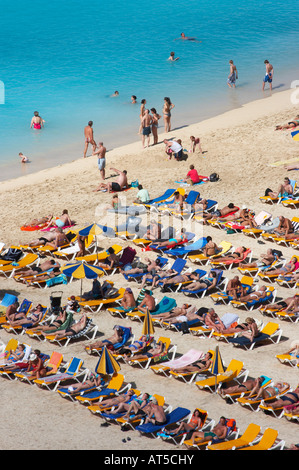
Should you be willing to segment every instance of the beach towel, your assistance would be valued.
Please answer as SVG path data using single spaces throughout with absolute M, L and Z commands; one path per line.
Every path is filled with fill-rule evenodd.
M 175 299 L 164 296 L 162 299 L 155 308 L 155 309 L 152 313 L 151 311 L 151 315 L 156 315 L 170 311 L 177 306 L 176 300 Z
M 193 349 L 190 349 L 189 351 L 179 358 L 171 360 L 168 361 L 160 364 L 162 366 L 166 366 L 172 369 L 177 369 L 185 367 L 197 361 L 204 356 L 204 352 Z

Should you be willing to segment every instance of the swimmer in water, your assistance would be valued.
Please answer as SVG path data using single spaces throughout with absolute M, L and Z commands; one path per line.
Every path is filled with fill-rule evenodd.
M 132 104 L 136 104 L 137 102 L 137 97 L 134 95 L 132 95 L 131 98 L 131 102 Z
M 45 121 L 39 116 L 39 112 L 35 110 L 34 115 L 31 121 L 30 128 L 39 129 L 40 129 L 45 126 L 44 125 Z
M 27 156 L 23 155 L 22 151 L 21 153 L 20 151 L 19 156 L 21 159 L 21 163 L 27 163 L 29 160 Z
M 197 38 L 193 37 L 188 37 L 184 34 L 186 33 L 181 33 L 180 38 L 176 38 L 177 41 L 179 39 L 184 40 L 188 40 L 190 41 L 199 42 Z
M 167 60 L 171 61 L 175 61 L 179 60 L 179 57 L 176 57 L 175 59 L 175 53 L 173 52 L 171 52 L 169 58 Z
M 119 92 L 117 91 L 115 91 L 114 94 L 111 95 L 111 97 L 114 97 L 119 96 Z

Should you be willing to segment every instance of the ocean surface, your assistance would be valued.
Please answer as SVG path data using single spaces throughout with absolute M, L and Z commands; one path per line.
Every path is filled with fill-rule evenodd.
M 299 0 L 291 2 L 251 0 L 228 1 L 214 0 L 164 0 L 152 3 L 141 0 L 91 0 L 87 3 L 81 0 L 41 2 L 28 2 L 24 0 L 7 1 L 1 2 L 0 28 L 0 181 L 81 158 L 84 146 L 83 129 L 89 120 L 93 120 L 96 142 L 103 141 L 108 149 L 138 140 L 140 99 L 146 98 L 148 108 L 154 107 L 161 113 L 164 96 L 170 97 L 175 106 L 172 115 L 172 128 L 176 129 L 238 107 L 247 102 L 269 96 L 268 87 L 263 94 L 261 88 L 265 70 L 264 60 L 268 59 L 274 66 L 273 93 L 290 88 L 292 80 L 299 80 L 298 44 L 299 18 L 298 12 Z M 234 60 L 239 73 L 236 90 L 230 90 L 226 84 L 230 59 Z M 30 121 L 36 109 L 46 122 L 43 131 L 30 130 Z M 31 163 L 24 165 L 19 164 L 19 151 L 28 156 Z M 172 64 L 167 59 L 172 50 L 180 59 Z M 198 41 L 184 41 L 179 39 L 182 32 Z M 130 96 L 137 95 L 138 104 L 131 104 Z M 117 89 L 119 97 L 110 97 Z M 161 118 L 160 133 L 164 129 Z

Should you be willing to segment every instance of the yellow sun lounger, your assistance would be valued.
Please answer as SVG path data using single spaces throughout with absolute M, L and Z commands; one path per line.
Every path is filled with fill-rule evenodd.
M 233 359 L 229 364 L 225 372 L 216 376 L 209 377 L 205 379 L 195 382 L 195 383 L 199 389 L 207 389 L 212 392 L 216 391 L 222 383 L 230 381 L 233 379 L 238 379 L 242 378 L 246 379 L 248 375 L 248 371 L 243 369 L 243 362 Z
M 250 445 L 242 448 L 238 450 L 271 450 L 278 449 L 282 450 L 284 447 L 285 443 L 286 442 L 281 440 L 277 442 L 278 433 L 275 429 L 267 428 L 264 433 L 262 437 L 258 443 L 254 445 Z
M 250 423 L 245 431 L 242 436 L 237 439 L 231 440 L 209 445 L 207 446 L 207 450 L 233 450 L 253 444 L 257 439 L 260 432 L 261 428 L 260 426 L 253 423 Z

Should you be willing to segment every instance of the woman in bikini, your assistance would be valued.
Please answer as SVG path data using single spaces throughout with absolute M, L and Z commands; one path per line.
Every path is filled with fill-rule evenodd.
M 207 369 L 211 366 L 212 362 L 211 360 L 212 358 L 212 354 L 208 351 L 203 358 L 198 360 L 190 365 L 177 369 L 172 369 L 174 372 L 179 373 L 200 372 Z
M 286 393 L 275 400 L 275 401 L 270 403 L 270 406 L 274 409 L 281 408 L 290 405 L 299 404 L 299 384 L 294 390 Z M 285 384 L 285 387 L 281 389 L 279 393 L 283 393 L 284 389 L 288 388 L 288 384 Z
M 166 431 L 165 434 L 173 436 L 182 432 L 188 433 L 192 433 L 201 429 L 204 423 L 204 421 L 206 417 L 206 413 L 202 413 L 199 409 L 195 409 L 188 423 L 184 422 L 181 423 L 178 427 L 171 431 Z
M 158 122 L 161 117 L 157 112 L 155 108 L 151 108 L 152 118 L 152 128 L 153 140 L 153 145 L 157 144 L 158 142 Z
M 175 106 L 171 101 L 169 97 L 165 97 L 164 100 L 163 111 L 163 115 L 165 128 L 165 132 L 169 132 L 171 129 L 171 111 Z
M 288 384 L 284 382 L 278 382 L 273 385 L 263 388 L 259 388 L 259 390 L 257 394 L 258 384 L 254 387 L 248 397 L 250 399 L 256 400 L 261 399 L 268 399 L 276 396 L 282 393 L 289 388 L 289 384 Z M 299 388 L 298 391 L 299 393 Z

